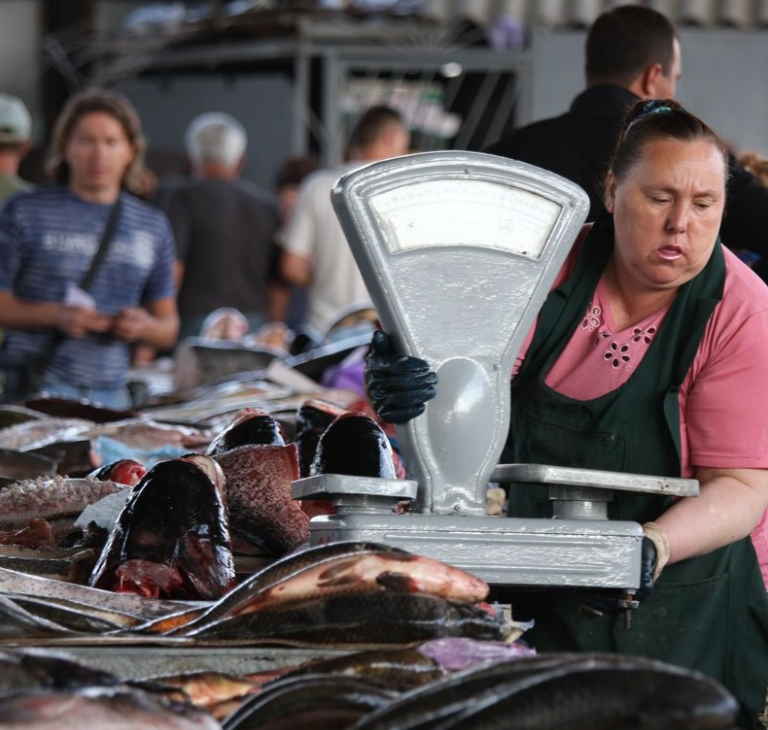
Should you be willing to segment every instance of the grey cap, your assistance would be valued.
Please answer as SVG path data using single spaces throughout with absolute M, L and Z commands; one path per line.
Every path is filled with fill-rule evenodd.
M 0 94 L 0 143 L 7 143 L 26 142 L 31 138 L 31 118 L 28 110 L 24 103 L 17 97 L 5 94 Z

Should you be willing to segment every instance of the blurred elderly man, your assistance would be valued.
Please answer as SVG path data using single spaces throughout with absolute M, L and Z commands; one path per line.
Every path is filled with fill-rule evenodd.
M 17 97 L 4 94 L 0 94 L 0 208 L 7 198 L 16 193 L 28 190 L 31 186 L 18 176 L 19 165 L 28 150 L 31 136 L 31 120 L 29 112 L 23 102 Z
M 270 262 L 279 218 L 276 204 L 272 196 L 240 178 L 247 141 L 245 130 L 236 119 L 226 113 L 210 112 L 194 118 L 186 133 L 186 146 L 196 180 L 173 191 L 167 207 L 177 246 L 177 256 L 181 264 L 181 280 L 178 298 L 182 337 L 198 335 L 208 313 L 223 307 L 235 308 L 244 314 L 252 330 L 258 328 L 266 319 Z

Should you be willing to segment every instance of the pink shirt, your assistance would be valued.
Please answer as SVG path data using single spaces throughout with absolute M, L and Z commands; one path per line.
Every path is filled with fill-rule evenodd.
M 768 286 L 730 251 L 723 247 L 726 271 L 723 297 L 710 318 L 679 396 L 682 476 L 692 476 L 696 467 L 741 468 L 768 468 L 768 309 Z M 564 395 L 581 400 L 596 398 L 621 386 L 638 366 L 666 315 L 666 308 L 621 331 L 616 330 L 601 278 L 582 322 L 545 378 L 546 384 Z M 768 518 L 766 514 L 751 536 L 768 586 Z M 575 261 L 576 247 L 565 264 L 556 285 L 566 278 Z M 521 352 L 523 358 L 532 339 L 535 328 L 530 332 Z

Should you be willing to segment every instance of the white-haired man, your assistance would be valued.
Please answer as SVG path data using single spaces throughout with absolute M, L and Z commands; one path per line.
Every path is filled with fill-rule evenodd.
M 275 201 L 269 194 L 239 178 L 248 139 L 243 126 L 230 114 L 211 112 L 200 115 L 191 122 L 186 134 L 186 144 L 195 179 L 174 191 L 166 208 L 174 231 L 181 268 L 181 279 L 178 298 L 182 337 L 199 334 L 201 325 L 208 313 L 221 307 L 233 307 L 246 315 L 252 330 L 265 322 L 268 303 L 267 282 L 274 250 L 274 241 L 279 219 Z

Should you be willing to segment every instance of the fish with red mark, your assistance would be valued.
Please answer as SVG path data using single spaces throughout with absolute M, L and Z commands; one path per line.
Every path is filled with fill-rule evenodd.
M 227 592 L 235 578 L 224 491 L 224 476 L 218 464 L 210 458 L 197 454 L 157 464 L 139 483 L 120 514 L 89 579 L 90 586 L 128 592 L 152 598 L 215 599 Z

